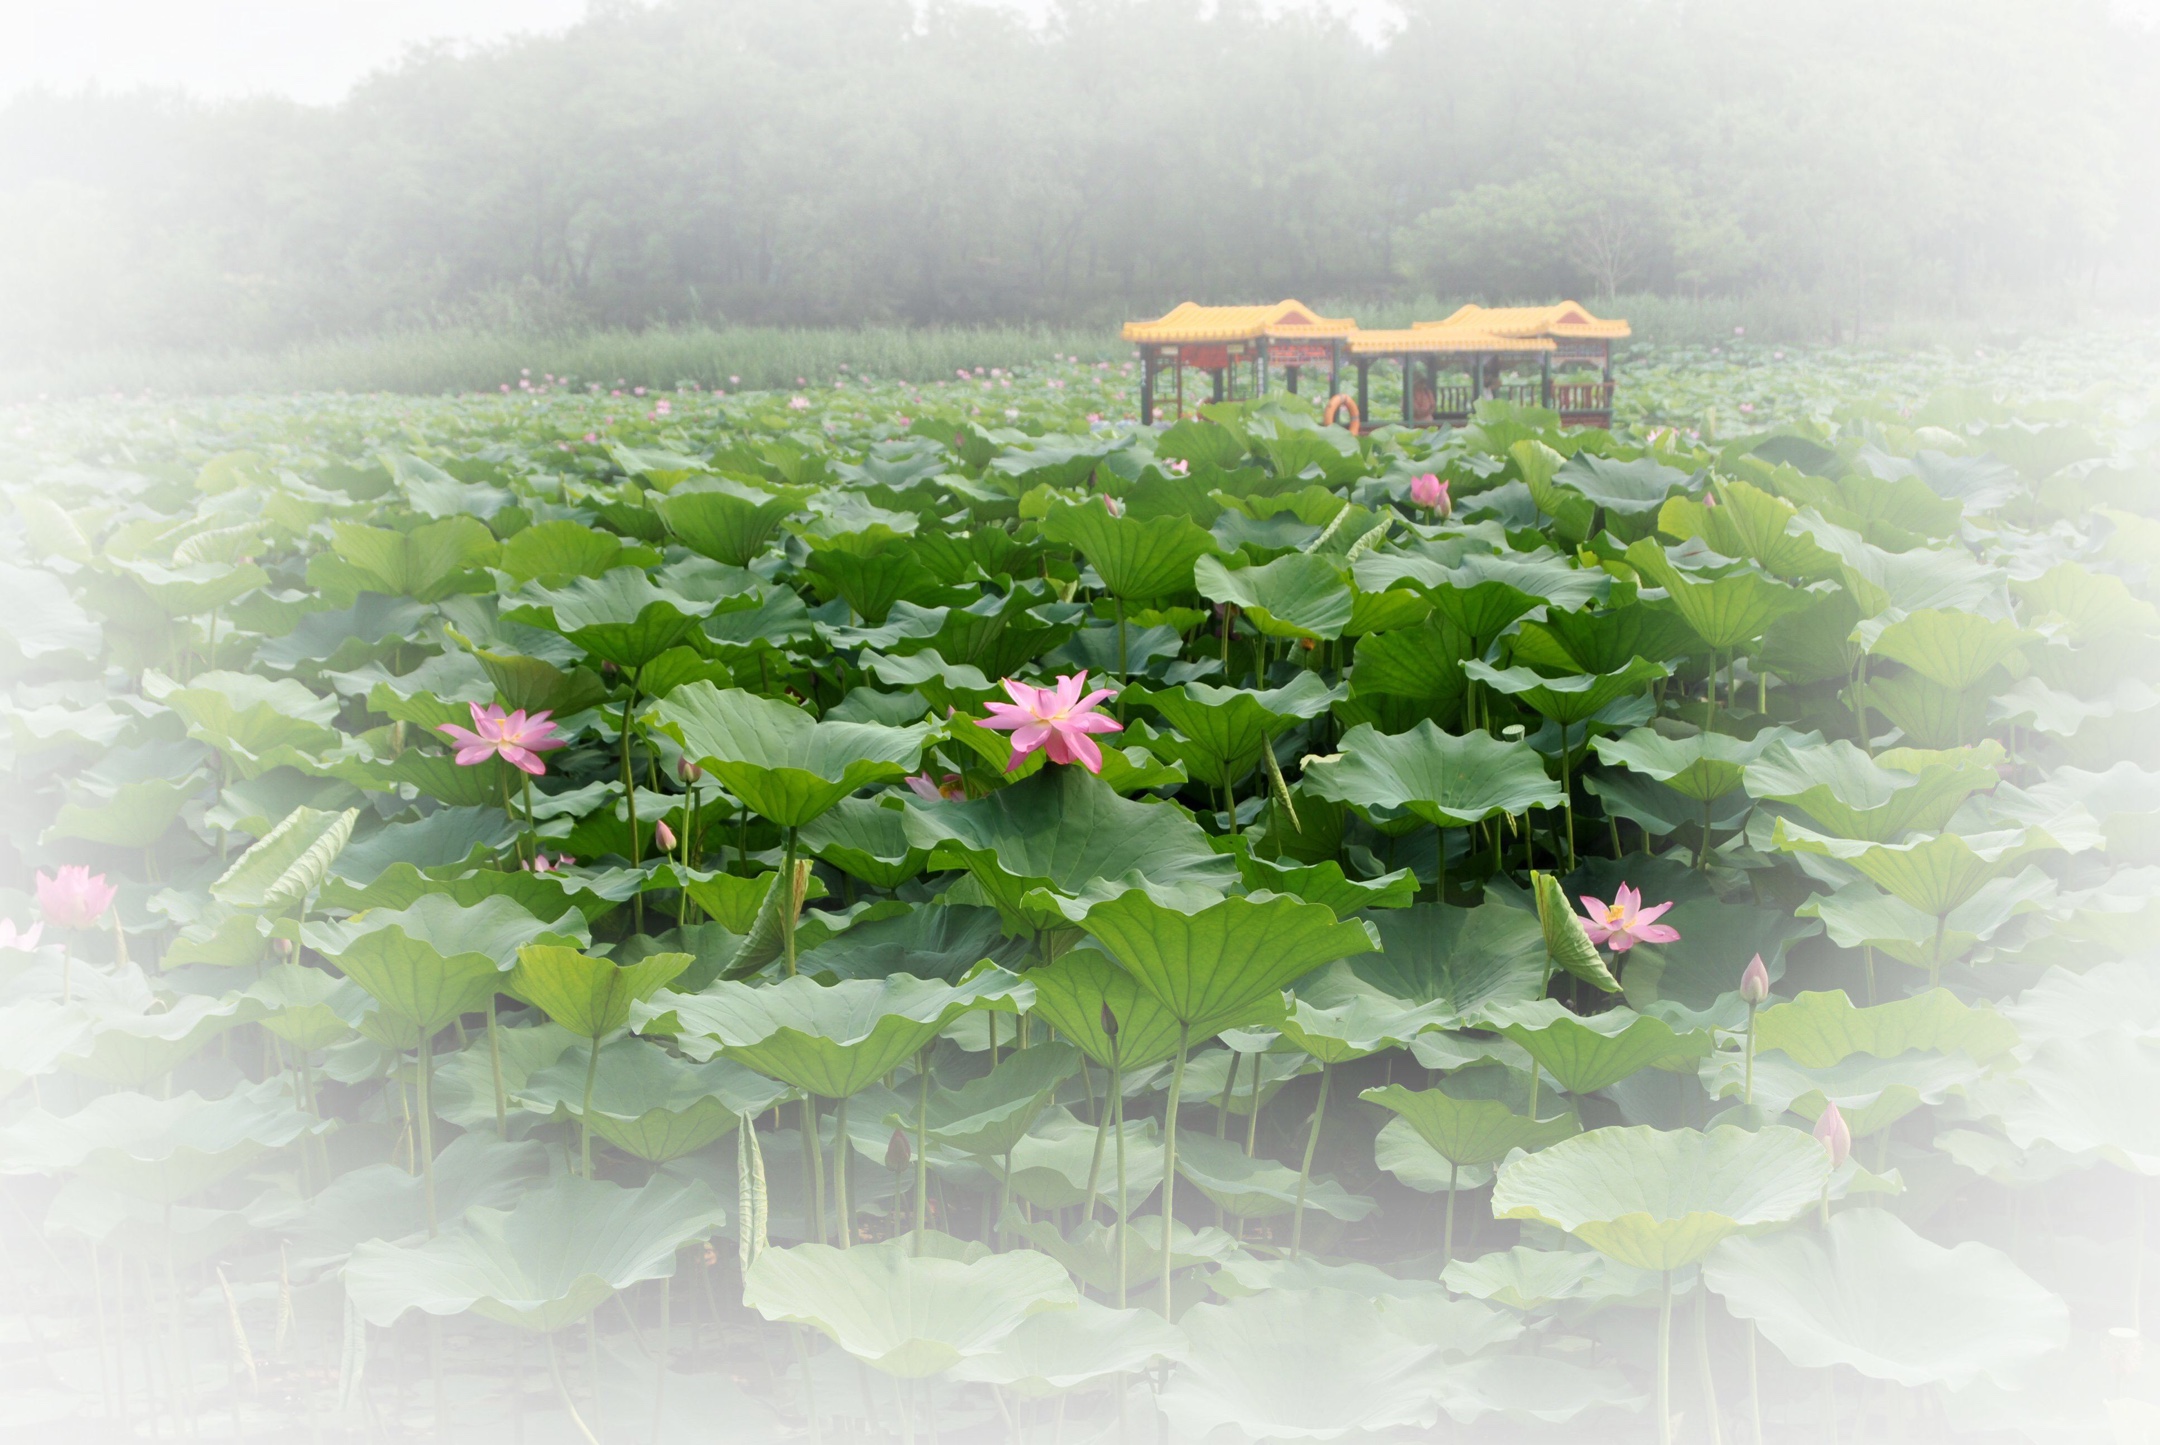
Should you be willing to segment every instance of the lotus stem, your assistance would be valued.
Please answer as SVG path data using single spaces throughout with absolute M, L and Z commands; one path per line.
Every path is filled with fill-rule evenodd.
M 662 1276 L 660 1310 L 659 1345 L 656 1357 L 656 1368 L 651 1445 L 659 1445 L 663 1424 L 666 1379 L 670 1354 L 671 1321 L 670 1316 L 670 1276 Z
M 805 1093 L 800 1108 L 802 1141 L 812 1192 L 811 1220 L 815 1231 L 815 1242 L 825 1244 L 825 1175 L 822 1143 L 815 1096 Z
M 1751 1431 L 1751 1445 L 1764 1445 L 1758 1363 L 1757 1328 L 1754 1321 L 1750 1320 L 1747 1327 L 1746 1343 Z
M 539 851 L 536 826 L 533 814 L 531 776 L 521 772 L 522 782 L 522 802 L 528 842 L 533 859 L 537 859 Z
M 1247 1137 L 1245 1143 L 1245 1154 L 1248 1159 L 1253 1157 L 1256 1149 L 1257 1129 L 1262 1077 L 1262 1054 L 1255 1053 L 1248 1090 L 1248 1114 Z
M 1756 1021 L 1757 1005 L 1751 1002 L 1748 1006 L 1748 1015 L 1745 1039 L 1744 1105 L 1752 1107 L 1753 1084 L 1756 1044 Z
M 927 1182 L 927 1106 L 929 1090 L 928 1048 L 918 1054 L 918 1094 L 915 1127 L 915 1146 L 914 1209 L 912 1253 L 918 1257 L 923 1253 L 925 1233 L 925 1210 Z
M 792 979 L 797 972 L 796 931 L 796 912 L 800 905 L 796 892 L 795 867 L 799 832 L 795 826 L 787 828 L 782 871 L 774 886 L 788 889 L 788 896 L 783 900 L 782 921 L 782 935 L 787 973 Z
M 1127 1308 L 1127 1175 L 1122 1110 L 1123 1092 L 1117 1042 L 1111 1041 L 1111 1074 L 1108 1103 L 1114 1137 L 1116 1184 L 1116 1219 L 1113 1226 L 1116 1261 L 1116 1304 L 1119 1309 Z
M 589 1042 L 588 1070 L 585 1081 L 580 1116 L 581 1163 L 583 1176 L 592 1179 L 590 1114 L 597 1073 L 597 1058 L 600 1038 L 596 1035 Z
M 635 779 L 631 758 L 632 717 L 638 690 L 635 673 L 631 673 L 622 713 L 620 732 L 620 763 L 625 793 L 632 868 L 641 867 L 642 849 L 635 793 Z M 634 923 L 637 931 L 644 932 L 642 888 L 633 898 Z M 794 962 L 790 951 L 790 972 Z
M 499 1139 L 507 1139 L 507 1105 L 499 1040 L 495 992 L 490 991 L 486 1005 L 486 1024 L 493 1097 Z
M 1657 1383 L 1655 1399 L 1659 1445 L 1672 1445 L 1672 1425 L 1670 1405 L 1670 1374 L 1672 1291 L 1671 1269 L 1662 1271 L 1661 1295 L 1657 1343 Z
M 568 1416 L 588 1445 L 599 1445 L 597 1438 L 576 1407 L 572 1396 L 563 1377 L 553 1332 L 548 1330 L 545 1334 L 547 1345 L 550 1375 L 562 1403 Z
M 1309 1179 L 1327 1103 L 1331 1078 L 1330 1065 L 1322 1060 L 1319 1088 L 1300 1171 L 1294 1214 L 1291 1256 L 1293 1260 L 1300 1258 L 1303 1224 Z
M 431 1084 L 432 1062 L 432 1036 L 423 1036 L 419 1043 L 418 1078 L 418 1151 L 420 1155 L 428 1230 L 431 1237 L 438 1233 L 436 1190 L 433 1169 Z
M 1570 744 L 1567 725 L 1563 723 L 1561 730 L 1561 748 L 1560 759 L 1562 776 L 1567 868 L 1569 872 L 1573 871 L 1576 863 L 1570 755 Z M 1442 863 L 1443 879 L 1445 862 L 1443 853 Z
M 1452 1247 L 1455 1223 L 1456 1197 L 1459 1174 L 1459 1162 L 1451 1160 L 1446 1203 L 1443 1252 L 1443 1269 L 1453 1261 Z
M 1708 1335 L 1709 1292 L 1698 1274 L 1695 1342 L 1698 1366 L 1703 1390 L 1705 1413 L 1711 1445 L 1723 1445 L 1721 1412 L 1714 1380 Z
M 1178 1047 L 1168 1096 L 1165 1129 L 1165 1162 L 1162 1195 L 1160 1255 L 1163 1315 L 1167 1319 L 1172 1317 L 1172 1266 L 1177 1123 L 1190 1029 L 1189 1022 L 1180 1020 Z
M 852 1247 L 853 1217 L 849 1186 L 849 1167 L 852 1150 L 847 1131 L 849 1098 L 843 1097 L 837 1101 L 835 1114 L 836 1130 L 834 1145 L 834 1202 L 841 1249 L 846 1250 Z
M 1227 1112 L 1233 1093 L 1238 1072 L 1243 1060 L 1242 1054 L 1232 1049 L 1223 1088 L 1217 1102 L 1216 1139 L 1222 1139 L 1226 1137 Z

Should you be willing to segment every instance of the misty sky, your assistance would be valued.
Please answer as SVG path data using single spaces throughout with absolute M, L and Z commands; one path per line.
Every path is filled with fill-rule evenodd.
M 361 77 L 394 61 L 410 46 L 437 40 L 483 42 L 521 33 L 560 31 L 583 15 L 587 0 L 66 0 L 62 3 L 0 0 L 0 99 L 37 85 L 69 93 L 87 86 L 121 90 L 142 85 L 179 88 L 207 98 L 273 94 L 311 102 L 335 102 Z M 1397 0 L 1317 0 L 1356 18 L 1368 33 L 1386 31 Z M 976 0 L 1038 14 L 1051 0 Z

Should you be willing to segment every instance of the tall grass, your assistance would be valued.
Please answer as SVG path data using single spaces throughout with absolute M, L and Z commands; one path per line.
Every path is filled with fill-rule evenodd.
M 1062 354 L 1089 360 L 1123 358 L 1131 353 L 1113 326 L 1034 326 L 828 329 L 696 326 L 642 329 L 534 329 L 447 325 L 375 335 L 320 340 L 270 352 L 124 350 L 60 357 L 38 364 L 0 362 L 0 402 L 146 390 L 171 395 L 339 391 L 445 393 L 487 390 L 548 374 L 606 386 L 776 388 L 830 381 L 845 366 L 857 375 L 924 382 L 963 367 L 1020 365 Z M 1963 316 L 1891 315 L 1857 321 L 1817 294 L 1760 293 L 1746 296 L 1692 299 L 1640 294 L 1584 303 L 1597 313 L 1629 319 L 1637 345 L 1705 345 L 1745 332 L 1750 341 L 1796 346 L 1859 342 L 1891 350 L 2001 342 L 2014 333 L 2057 330 L 2076 323 L 2079 308 L 2056 297 L 2006 297 Z M 1365 327 L 1393 327 L 1448 315 L 1460 300 L 1430 297 L 1373 301 L 1307 299 L 1324 314 L 1355 316 Z

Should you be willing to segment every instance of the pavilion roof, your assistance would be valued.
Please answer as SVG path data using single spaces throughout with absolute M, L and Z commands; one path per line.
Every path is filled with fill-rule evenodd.
M 1126 322 L 1122 331 L 1124 340 L 1158 344 L 1221 342 L 1269 337 L 1326 339 L 1350 335 L 1357 329 L 1353 318 L 1325 318 L 1299 301 L 1288 299 L 1273 304 L 1241 306 L 1204 306 L 1187 301 L 1157 319 Z
M 1416 329 L 1466 329 L 1511 336 L 1542 336 L 1560 338 L 1615 339 L 1631 336 L 1631 328 L 1626 320 L 1597 318 L 1577 302 L 1568 300 L 1546 306 L 1489 308 L 1466 304 L 1443 320 L 1415 323 Z
M 1448 353 L 1535 353 L 1555 350 L 1555 343 L 1547 337 L 1502 335 L 1490 331 L 1433 325 L 1409 329 L 1361 330 L 1350 335 L 1347 349 L 1354 356 Z

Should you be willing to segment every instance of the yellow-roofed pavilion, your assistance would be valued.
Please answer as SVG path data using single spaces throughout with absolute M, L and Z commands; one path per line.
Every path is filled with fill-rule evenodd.
M 1613 401 L 1612 342 L 1632 335 L 1626 320 L 1596 317 L 1577 302 L 1568 300 L 1545 306 L 1491 308 L 1465 304 L 1443 320 L 1416 323 L 1413 331 L 1550 342 L 1540 361 L 1539 376 L 1534 389 L 1536 403 L 1559 411 L 1563 425 L 1610 427 Z M 1481 392 L 1523 401 L 1532 400 L 1532 385 L 1501 380 L 1505 353 L 1495 351 L 1472 366 L 1471 403 Z M 1597 380 L 1569 380 L 1569 374 L 1596 369 Z
M 1154 423 L 1159 405 L 1166 405 L 1172 421 L 1185 416 L 1184 371 L 1188 367 L 1209 373 L 1213 401 L 1266 394 L 1274 368 L 1284 368 L 1288 390 L 1297 392 L 1301 370 L 1323 364 L 1329 367 L 1328 393 L 1333 394 L 1339 382 L 1346 340 L 1358 330 L 1353 319 L 1324 317 L 1301 302 L 1289 299 L 1268 305 L 1204 306 L 1187 301 L 1156 319 L 1127 322 L 1122 337 L 1138 346 L 1142 362 L 1140 420 L 1146 426 Z M 1167 397 L 1161 384 L 1166 373 L 1170 384 Z

